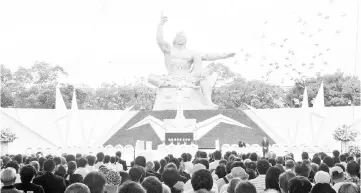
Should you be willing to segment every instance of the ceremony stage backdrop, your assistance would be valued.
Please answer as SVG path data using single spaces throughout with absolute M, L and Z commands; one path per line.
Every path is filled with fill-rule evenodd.
M 128 128 L 148 115 L 161 119 L 175 117 L 175 111 L 116 111 L 94 110 L 70 110 L 60 111 L 52 109 L 22 109 L 2 108 L 0 111 L 0 124 L 1 128 L 8 128 L 16 134 L 18 138 L 12 143 L 8 145 L 9 153 L 13 153 L 24 152 L 26 148 L 30 147 L 34 148 L 38 147 L 47 148 L 77 146 L 96 146 L 110 144 L 114 145 L 118 144 L 125 144 L 129 143 L 134 146 L 136 139 L 143 139 L 152 140 L 154 145 L 161 143 L 152 127 L 148 124 L 127 131 Z M 312 108 L 306 109 L 293 109 L 289 108 L 279 109 L 231 110 L 187 111 L 184 113 L 186 118 L 196 118 L 197 122 L 201 122 L 219 114 L 226 116 L 252 128 L 250 134 L 243 128 L 237 126 L 221 123 L 217 125 L 212 129 L 203 134 L 203 137 L 198 142 L 200 147 L 214 146 L 214 140 L 219 137 L 221 146 L 224 142 L 230 144 L 235 143 L 239 140 L 244 140 L 249 143 L 258 143 L 261 136 L 267 135 L 272 139 L 272 143 L 295 145 L 307 144 L 310 145 L 327 145 L 333 148 L 340 148 L 340 143 L 333 140 L 332 133 L 335 128 L 342 124 L 348 124 L 360 130 L 361 126 L 361 107 L 332 107 L 324 108 L 324 111 L 316 113 Z

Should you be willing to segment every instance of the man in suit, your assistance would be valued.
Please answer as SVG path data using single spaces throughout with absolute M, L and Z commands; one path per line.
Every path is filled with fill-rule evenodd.
M 269 149 L 269 143 L 266 137 L 263 137 L 263 139 L 261 143 L 261 144 L 263 148 L 262 149 L 263 153 L 263 157 L 266 157 L 264 156 L 268 153 Z
M 118 163 L 122 165 L 123 166 L 123 170 L 126 171 L 127 171 L 127 168 L 126 161 L 122 160 L 121 157 L 122 154 L 119 150 L 118 152 L 117 150 L 116 155 L 119 159 Z
M 55 164 L 56 165 L 54 161 L 50 159 L 49 159 L 45 161 L 43 166 L 44 170 L 44 174 L 33 179 L 33 183 L 39 185 L 43 187 L 45 193 L 62 193 L 64 192 L 66 188 L 66 184 L 64 178 L 54 175 L 55 168 Z

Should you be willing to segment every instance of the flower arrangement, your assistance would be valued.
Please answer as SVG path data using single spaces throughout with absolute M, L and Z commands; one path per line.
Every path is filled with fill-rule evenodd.
M 355 156 L 356 154 L 360 154 L 361 153 L 360 146 L 357 144 L 353 144 L 348 147 L 349 148 L 348 151 L 351 156 Z
M 335 129 L 333 133 L 333 138 L 337 141 L 346 142 L 353 141 L 357 138 L 358 132 L 349 128 L 351 127 L 347 125 L 341 125 L 341 126 Z
M 3 129 L 1 130 L 0 139 L 1 141 L 6 143 L 10 143 L 14 141 L 17 138 L 15 133 L 13 133 L 8 129 Z

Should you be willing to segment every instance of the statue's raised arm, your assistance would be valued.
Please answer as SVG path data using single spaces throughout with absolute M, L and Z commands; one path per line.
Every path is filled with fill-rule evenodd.
M 158 26 L 157 30 L 157 34 L 156 39 L 157 37 L 157 42 L 160 48 L 164 54 L 168 54 L 169 53 L 171 48 L 169 43 L 166 42 L 163 37 L 163 27 L 166 22 L 167 22 L 168 18 L 165 16 L 163 16 L 163 11 L 161 15 L 161 20 Z
M 227 58 L 234 57 L 235 55 L 235 53 L 231 52 L 229 53 L 223 53 L 219 54 L 215 53 L 210 53 L 202 54 L 202 61 L 213 61 L 221 59 L 225 59 Z

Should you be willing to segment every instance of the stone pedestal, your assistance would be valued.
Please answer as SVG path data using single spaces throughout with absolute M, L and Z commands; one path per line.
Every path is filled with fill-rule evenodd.
M 206 105 L 201 89 L 185 88 L 180 89 L 176 88 L 159 88 L 156 97 L 155 102 L 153 106 L 153 110 L 177 110 L 178 99 L 180 94 L 182 96 L 182 100 L 183 110 L 206 110 L 215 109 L 214 107 L 208 106 Z

